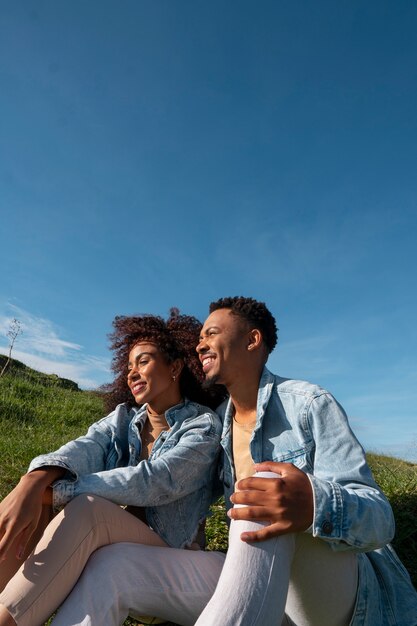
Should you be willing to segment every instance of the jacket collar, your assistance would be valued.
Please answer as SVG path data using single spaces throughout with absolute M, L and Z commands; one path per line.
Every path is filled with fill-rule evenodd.
M 169 408 L 165 413 L 165 417 L 170 428 L 174 425 L 177 420 L 176 416 L 180 411 L 182 415 L 185 410 L 186 415 L 181 417 L 191 417 L 195 411 L 193 406 L 187 398 L 182 402 Z M 147 404 L 145 404 L 140 407 L 137 410 L 135 422 L 141 432 L 147 418 Z
M 272 393 L 275 380 L 275 376 L 264 366 L 260 379 L 257 398 L 257 416 L 255 429 L 257 429 L 261 423 Z M 234 409 L 231 398 L 229 396 L 224 412 L 224 431 L 226 431 L 230 426 L 233 416 L 233 411 Z

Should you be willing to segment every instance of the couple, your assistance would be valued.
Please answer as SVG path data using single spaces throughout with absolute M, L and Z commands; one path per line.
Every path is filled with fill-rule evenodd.
M 27 474 L 0 505 L 0 590 L 0 626 L 40 626 L 59 605 L 56 626 L 106 626 L 122 624 L 126 616 L 152 615 L 187 626 L 277 626 L 286 625 L 337 626 L 417 626 L 417 595 L 402 565 L 388 543 L 395 532 L 391 508 L 373 479 L 362 449 L 350 429 L 344 411 L 330 394 L 318 386 L 273 375 L 264 366 L 277 341 L 276 322 L 264 304 L 250 298 L 234 297 L 215 301 L 201 330 L 197 320 L 173 312 L 167 322 L 155 317 L 116 318 L 112 347 L 115 351 L 113 397 L 123 401 L 110 415 L 93 425 L 86 435 L 52 453 L 34 459 Z M 222 480 L 230 522 L 228 554 L 204 551 L 198 532 L 212 498 L 217 469 Z M 216 407 L 223 393 L 222 384 L 230 395 L 215 412 L 207 406 Z

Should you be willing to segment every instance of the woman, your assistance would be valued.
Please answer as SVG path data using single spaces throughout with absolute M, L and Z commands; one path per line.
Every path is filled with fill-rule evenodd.
M 17 486 L 0 505 L 0 558 L 3 562 L 0 583 L 0 626 L 40 626 L 63 601 L 77 580 L 92 552 L 101 546 L 118 542 L 132 542 L 169 547 L 198 549 L 197 540 L 198 528 L 207 513 L 211 498 L 211 486 L 222 426 L 215 413 L 200 402 L 217 405 L 221 397 L 218 391 L 209 399 L 201 387 L 203 376 L 195 349 L 201 325 L 195 318 L 181 315 L 173 308 L 167 322 L 156 316 L 116 317 L 111 347 L 115 352 L 113 367 L 116 377 L 110 391 L 111 399 L 122 402 L 106 417 L 90 427 L 86 435 L 65 445 L 55 452 L 35 458 Z M 50 518 L 52 506 L 55 511 L 65 506 L 50 522 L 35 549 L 31 552 Z M 127 511 L 119 505 L 128 505 Z

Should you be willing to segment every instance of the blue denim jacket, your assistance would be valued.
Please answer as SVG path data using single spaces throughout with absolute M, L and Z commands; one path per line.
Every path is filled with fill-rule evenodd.
M 98 495 L 121 505 L 133 505 L 146 507 L 147 522 L 170 546 L 180 548 L 191 544 L 197 533 L 199 522 L 206 516 L 211 499 L 213 476 L 220 447 L 221 422 L 216 414 L 208 408 L 187 400 L 183 404 L 172 407 L 165 414 L 170 430 L 161 433 L 155 442 L 148 460 L 140 461 L 141 445 L 140 433 L 146 418 L 146 407 L 128 409 L 127 405 L 121 404 L 109 415 L 91 426 L 86 435 L 64 445 L 55 452 L 36 457 L 29 466 L 29 471 L 44 466 L 58 466 L 67 469 L 67 474 L 53 484 L 53 502 L 56 509 L 80 494 L 87 493 Z
M 364 451 L 351 430 L 344 410 L 329 393 L 320 387 L 307 382 L 282 378 L 271 374 L 265 367 L 260 381 L 257 405 L 257 418 L 250 445 L 252 458 L 256 463 L 264 461 L 288 462 L 306 472 L 312 485 L 314 497 L 314 520 L 308 532 L 328 543 L 333 550 L 353 550 L 358 552 L 359 580 L 357 603 L 351 626 L 417 626 L 417 595 L 403 566 L 388 543 L 394 535 L 394 519 L 389 503 L 376 484 L 366 460 Z M 227 508 L 231 506 L 229 498 L 234 489 L 235 480 L 232 455 L 231 427 L 233 408 L 230 399 L 218 409 L 223 418 L 222 446 L 224 450 L 223 477 Z

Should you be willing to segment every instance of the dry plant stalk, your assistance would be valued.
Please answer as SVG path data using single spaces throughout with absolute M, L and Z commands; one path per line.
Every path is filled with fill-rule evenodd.
M 11 358 L 12 351 L 16 340 L 19 335 L 23 332 L 22 327 L 20 322 L 17 318 L 13 318 L 10 324 L 9 329 L 6 335 L 9 340 L 9 350 L 8 357 L 0 373 L 0 378 L 2 377 L 6 370 L 10 362 Z

